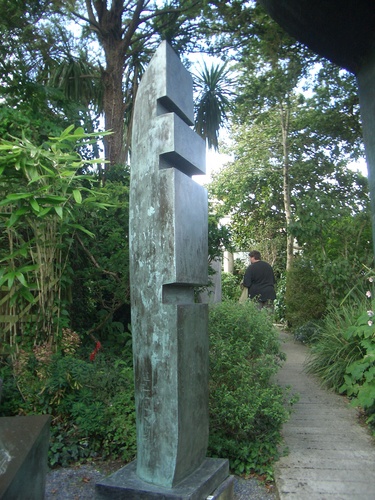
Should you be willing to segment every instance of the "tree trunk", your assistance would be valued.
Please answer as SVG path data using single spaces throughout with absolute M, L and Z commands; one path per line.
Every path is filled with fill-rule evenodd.
M 289 167 L 289 157 L 288 138 L 289 126 L 290 110 L 288 106 L 284 107 L 281 103 L 280 110 L 281 127 L 282 137 L 283 159 L 283 195 L 287 237 L 287 248 L 286 271 L 290 271 L 293 261 L 293 237 L 290 233 L 290 225 L 292 221 L 292 216 L 290 196 Z
M 134 33 L 140 23 L 140 15 L 144 6 L 144 2 L 140 0 L 128 2 L 126 8 L 124 0 L 113 0 L 108 8 L 106 0 L 86 0 L 86 6 L 91 29 L 96 32 L 99 42 L 103 48 L 105 56 L 106 66 L 102 71 L 103 85 L 103 108 L 105 119 L 105 130 L 111 130 L 112 134 L 104 138 L 105 156 L 107 163 L 104 168 L 102 181 L 105 182 L 106 172 L 113 166 L 117 164 L 125 164 L 124 131 L 124 120 L 125 106 L 123 88 L 123 78 L 126 62 L 126 54 L 131 46 Z M 127 7 L 128 21 L 123 25 L 122 15 Z
M 124 59 L 121 40 L 116 42 L 112 40 L 103 44 L 107 61 L 106 68 L 103 72 L 103 107 L 105 119 L 105 130 L 109 130 L 113 133 L 104 138 L 105 158 L 109 162 L 105 167 L 105 171 L 117 164 L 125 164 L 124 135 L 124 120 L 125 106 L 123 94 L 122 82 L 124 67 Z

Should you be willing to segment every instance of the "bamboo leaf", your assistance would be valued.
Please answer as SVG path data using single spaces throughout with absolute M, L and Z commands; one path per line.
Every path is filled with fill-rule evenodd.
M 14 283 L 15 276 L 14 273 L 8 273 L 7 277 L 8 283 L 8 289 L 11 289 Z
M 75 131 L 74 130 L 74 135 L 77 136 L 82 136 L 86 135 L 84 129 L 81 127 L 77 127 Z
M 28 265 L 22 266 L 19 270 L 20 272 L 25 273 L 29 272 L 34 271 L 40 267 L 36 264 L 32 264 L 34 265 Z
M 7 280 L 6 275 L 0 273 L 0 288 Z
M 76 202 L 76 203 L 81 204 L 82 202 L 82 196 L 80 191 L 76 189 L 74 189 L 73 192 L 73 196 Z
M 22 273 L 18 271 L 16 274 L 16 277 L 21 284 L 25 287 L 28 287 L 28 285 L 26 281 L 25 277 Z
M 12 193 L 7 195 L 6 200 L 11 201 L 16 201 L 21 199 L 25 199 L 29 198 L 33 196 L 32 193 Z
M 78 230 L 83 232 L 89 236 L 91 237 L 95 237 L 95 234 L 91 232 L 82 226 L 78 224 L 71 224 L 71 228 L 72 227 Z
M 62 219 L 63 217 L 63 210 L 61 206 L 55 206 L 54 209 L 57 215 Z
M 31 199 L 30 200 L 30 204 L 35 212 L 40 212 L 40 207 L 37 201 L 33 198 Z
M 57 204 L 59 204 L 63 202 L 66 202 L 66 198 L 61 196 L 55 195 L 50 195 L 46 196 L 38 198 L 39 202 L 40 203 Z
M 41 209 L 38 215 L 39 218 L 41 218 L 48 214 L 51 211 L 52 207 L 47 207 L 45 208 Z
M 29 212 L 29 209 L 26 207 L 22 207 L 18 209 L 15 212 L 15 214 L 19 217 Z
M 18 221 L 19 217 L 15 212 L 13 212 L 6 225 L 7 227 L 11 227 Z
M 62 139 L 69 135 L 72 130 L 74 129 L 74 125 L 73 124 L 69 126 L 59 135 L 61 136 L 57 138 L 55 137 L 49 137 L 49 139 L 54 140 L 59 139 L 57 140 Z
M 35 298 L 27 288 L 22 288 L 20 291 L 20 293 L 27 301 L 31 303 L 35 302 Z

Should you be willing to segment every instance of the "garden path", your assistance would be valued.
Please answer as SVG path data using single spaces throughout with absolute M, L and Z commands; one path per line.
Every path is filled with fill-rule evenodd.
M 292 335 L 280 332 L 281 348 L 286 354 L 287 360 L 278 374 L 278 384 L 292 387 L 292 394 L 299 393 L 299 400 L 294 406 L 294 410 L 289 421 L 283 427 L 283 436 L 289 453 L 278 461 L 275 468 L 275 478 L 280 500 L 341 500 L 375 500 L 375 442 L 366 427 L 361 426 L 357 411 L 349 405 L 347 399 L 332 392 L 322 389 L 316 379 L 304 372 L 304 364 L 309 351 L 308 347 L 294 340 Z

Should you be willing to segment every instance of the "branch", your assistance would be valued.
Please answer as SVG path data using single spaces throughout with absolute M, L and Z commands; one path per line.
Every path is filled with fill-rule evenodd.
M 78 234 L 76 232 L 76 236 L 78 241 L 89 258 L 95 267 L 105 274 L 107 274 L 113 277 L 118 283 L 122 283 L 122 281 L 119 276 L 115 273 L 114 272 L 103 269 L 96 260 L 92 253 L 86 248 L 83 242 Z
M 121 302 L 116 306 L 108 312 L 108 313 L 98 324 L 94 326 L 89 330 L 87 331 L 87 335 L 88 335 L 96 342 L 99 340 L 92 334 L 102 328 L 109 319 L 125 302 Z M 127 298 L 130 294 L 129 293 L 129 289 L 128 287 L 127 294 Z

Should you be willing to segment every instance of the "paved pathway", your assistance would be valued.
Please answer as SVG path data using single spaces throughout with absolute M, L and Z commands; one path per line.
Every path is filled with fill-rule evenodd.
M 287 354 L 287 361 L 278 374 L 278 382 L 285 386 L 292 386 L 292 393 L 299 393 L 300 398 L 289 421 L 283 428 L 283 434 L 289 454 L 278 461 L 276 465 L 275 478 L 280 500 L 326 500 L 375 500 L 375 443 L 366 428 L 362 427 L 357 418 L 357 411 L 350 407 L 344 398 L 321 388 L 315 379 L 302 370 L 309 349 L 299 342 L 295 342 L 292 335 L 281 332 L 282 350 Z

